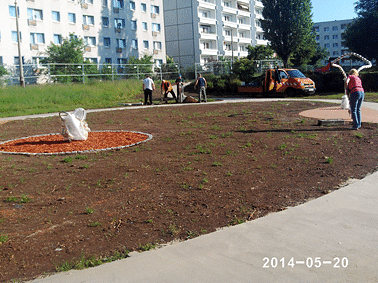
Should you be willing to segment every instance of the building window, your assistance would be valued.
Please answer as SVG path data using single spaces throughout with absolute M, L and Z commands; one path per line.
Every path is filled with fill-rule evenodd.
M 144 39 L 143 44 L 144 49 L 148 49 L 149 47 L 149 43 L 146 39 L 145 41 Z
M 347 24 L 342 24 L 341 26 L 341 30 L 345 30 L 347 28 Z
M 20 63 L 19 57 L 17 56 L 15 56 L 14 59 L 14 65 L 19 65 Z M 22 63 L 25 64 L 24 57 L 23 55 L 22 58 Z
M 83 15 L 83 24 L 86 25 L 94 25 L 94 16 L 88 15 Z
M 114 23 L 116 28 L 125 28 L 125 19 L 117 18 L 115 18 L 115 23 Z
M 118 48 L 126 48 L 126 40 L 124 39 L 116 39 L 117 47 Z
M 110 37 L 104 37 L 103 40 L 104 47 L 110 48 L 111 44 L 111 40 Z
M 45 37 L 43 33 L 30 33 L 30 43 L 32 44 L 36 44 L 36 43 L 40 44 L 44 44 L 45 42 Z
M 162 45 L 161 42 L 155 41 L 153 43 L 154 50 L 161 50 Z
M 105 64 L 112 64 L 112 58 L 105 58 Z
M 333 51 L 333 55 L 336 56 L 340 55 L 339 54 L 339 51 Z
M 211 28 L 212 27 L 203 25 L 199 27 L 201 28 L 200 29 L 202 33 L 210 33 L 211 29 Z
M 329 35 L 325 35 L 324 38 L 324 40 L 329 40 Z
M 151 5 L 151 13 L 159 14 L 159 6 Z
M 68 13 L 68 19 L 69 23 L 76 23 L 76 14 L 74 13 Z
M 329 48 L 330 47 L 330 43 L 326 43 L 324 46 L 325 48 Z
M 33 20 L 43 20 L 43 14 L 42 10 L 28 8 L 27 10 L 28 18 L 28 19 Z
M 122 0 L 113 0 L 113 7 L 118 8 L 123 8 L 124 6 L 124 1 Z
M 333 26 L 332 29 L 334 31 L 338 31 L 338 26 Z
M 15 6 L 9 6 L 9 13 L 11 17 L 16 17 L 16 11 Z M 18 9 L 17 8 L 18 13 L 18 17 L 20 15 L 19 11 L 19 7 L 17 7 Z
M 146 12 L 147 10 L 146 11 L 147 7 L 146 3 L 141 3 L 141 8 L 142 12 Z
M 206 11 L 202 11 L 201 15 L 202 15 L 203 18 L 208 18 L 209 17 L 209 13 Z
M 132 42 L 132 48 L 134 49 L 138 49 L 138 43 L 136 39 L 133 39 Z
M 127 59 L 125 58 L 117 58 L 117 64 L 127 64 Z
M 316 40 L 320 40 L 320 36 L 318 35 L 316 35 Z
M 333 39 L 338 39 L 338 35 L 336 34 L 337 35 L 333 35 Z
M 17 31 L 11 31 L 12 41 L 13 42 L 18 42 Z M 22 43 L 21 31 L 20 34 L 20 39 Z
M 152 31 L 156 32 L 160 32 L 161 30 L 160 24 L 158 23 L 152 23 Z
M 52 11 L 52 17 L 53 21 L 60 22 L 60 12 L 56 11 Z
M 226 36 L 231 36 L 231 30 L 226 30 L 224 31 L 225 35 Z
M 131 21 L 131 28 L 132 30 L 136 30 L 137 28 L 137 21 Z
M 53 40 L 54 44 L 55 44 L 57 45 L 62 43 L 62 36 L 59 34 L 54 34 L 53 36 Z
M 98 63 L 98 59 L 96 58 L 86 58 L 84 59 L 90 63 L 98 64 L 96 63 Z
M 148 28 L 147 23 L 148 22 L 142 22 L 142 27 L 143 31 L 147 31 Z
M 130 1 L 130 10 L 135 10 L 135 2 L 134 1 Z
M 203 42 L 203 49 L 210 49 L 210 43 L 208 42 Z
M 338 47 L 340 45 L 337 43 L 333 43 L 333 47 Z
M 107 17 L 102 17 L 102 26 L 105 27 L 109 27 L 109 18 Z
M 85 36 L 84 37 L 84 41 L 87 46 L 95 46 L 96 44 L 96 39 L 95 37 Z
M 155 64 L 158 68 L 159 67 L 163 64 L 163 60 L 161 59 L 157 59 L 155 60 Z
M 329 32 L 329 27 L 324 27 L 324 32 Z
M 316 32 L 319 32 L 320 30 L 319 26 L 316 26 L 312 29 Z
M 108 0 L 102 0 L 102 5 L 103 7 L 107 7 L 108 5 Z
M 226 15 L 224 17 L 224 21 L 227 22 L 229 22 L 231 20 L 230 16 Z

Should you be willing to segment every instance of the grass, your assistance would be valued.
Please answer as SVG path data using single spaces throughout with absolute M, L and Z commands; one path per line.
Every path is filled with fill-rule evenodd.
M 4 243 L 8 241 L 8 236 L 6 235 L 0 235 L 0 244 Z
M 142 93 L 142 86 L 139 80 L 121 80 L 113 82 L 107 81 L 102 82 L 96 81 L 84 84 L 62 84 L 40 85 L 27 86 L 25 89 L 18 86 L 13 86 L 0 88 L 0 94 L 2 101 L 0 108 L 0 117 L 6 117 L 57 112 L 62 111 L 70 111 L 76 108 L 81 107 L 85 109 L 102 108 L 117 107 L 119 103 L 132 103 L 139 102 L 135 95 Z
M 301 99 L 336 99 L 340 100 L 344 93 L 330 94 L 322 93 L 311 96 L 305 97 L 301 97 Z M 366 92 L 365 94 L 364 101 L 369 102 L 378 102 L 378 93 L 376 92 Z

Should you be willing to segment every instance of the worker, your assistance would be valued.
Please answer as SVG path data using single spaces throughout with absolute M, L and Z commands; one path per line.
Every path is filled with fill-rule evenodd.
M 168 103 L 168 93 L 171 93 L 172 96 L 175 100 L 177 104 L 178 101 L 175 92 L 174 92 L 172 84 L 168 81 L 166 80 L 162 80 L 161 88 L 163 92 L 164 89 L 164 98 L 165 103 Z

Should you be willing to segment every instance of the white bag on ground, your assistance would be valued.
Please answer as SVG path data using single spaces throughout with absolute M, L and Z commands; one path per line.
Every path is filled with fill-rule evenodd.
M 342 98 L 341 104 L 341 108 L 344 109 L 349 110 L 350 108 L 349 100 L 347 95 L 343 95 Z
M 67 112 L 60 112 L 59 115 L 64 124 L 62 132 L 63 137 L 67 140 L 86 140 L 88 137 L 88 133 L 90 129 L 85 121 L 86 115 L 85 110 L 82 108 L 76 108 L 72 114 Z

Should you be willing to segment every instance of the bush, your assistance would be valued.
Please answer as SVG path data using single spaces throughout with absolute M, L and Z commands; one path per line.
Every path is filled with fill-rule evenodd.
M 374 92 L 378 91 L 378 72 L 370 72 L 368 73 L 361 73 L 361 75 L 360 75 L 364 89 L 367 92 Z

